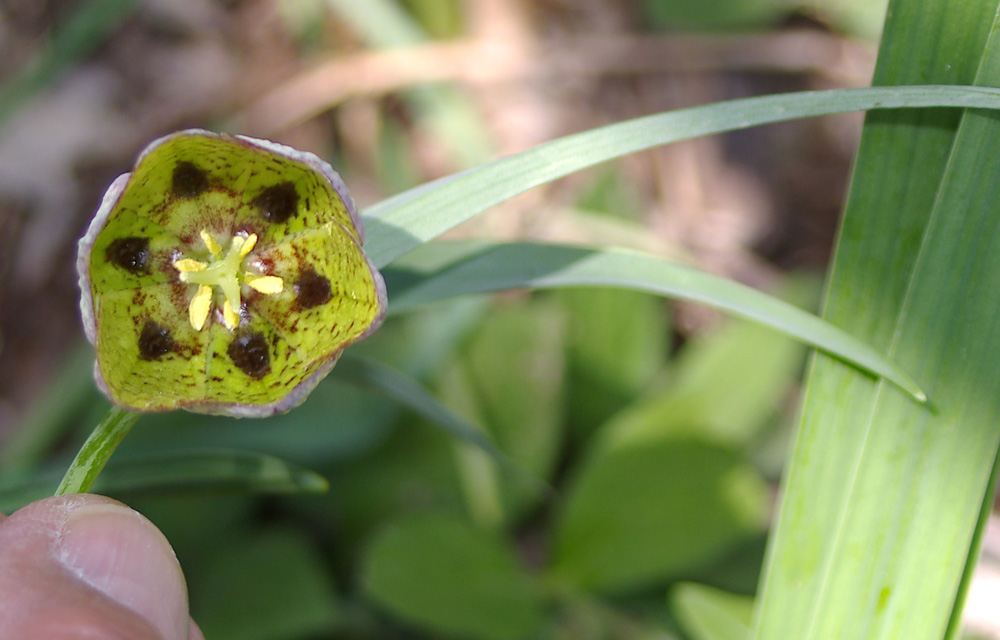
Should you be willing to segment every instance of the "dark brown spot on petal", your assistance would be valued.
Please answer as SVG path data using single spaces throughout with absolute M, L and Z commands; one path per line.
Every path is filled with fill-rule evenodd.
M 312 267 L 307 267 L 301 274 L 294 284 L 294 288 L 299 306 L 304 309 L 312 308 L 327 303 L 332 297 L 331 285 L 329 280 L 315 271 Z
M 155 322 L 147 319 L 140 333 L 138 342 L 139 356 L 142 360 L 156 360 L 174 350 L 174 342 L 168 328 Z
M 176 196 L 184 198 L 191 198 L 199 195 L 208 189 L 209 185 L 207 173 L 190 162 L 182 161 L 175 168 L 172 175 L 172 191 Z
M 293 183 L 287 181 L 265 188 L 251 203 L 260 210 L 261 214 L 267 221 L 275 223 L 284 223 L 298 211 L 299 196 Z
M 256 333 L 240 333 L 230 344 L 227 350 L 230 357 L 236 366 L 249 376 L 255 379 L 260 379 L 270 371 L 270 357 L 269 346 L 263 334 L 258 332 Z
M 138 237 L 128 237 L 115 239 L 107 248 L 105 254 L 107 260 L 120 268 L 137 275 L 148 273 L 150 260 L 149 239 Z

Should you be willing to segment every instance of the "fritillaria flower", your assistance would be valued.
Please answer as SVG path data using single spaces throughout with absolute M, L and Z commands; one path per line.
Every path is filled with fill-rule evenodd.
M 176 409 L 240 416 L 267 416 L 294 408 L 330 372 L 345 347 L 375 331 L 386 314 L 385 281 L 362 251 L 363 228 L 354 203 L 338 173 L 315 155 L 263 140 L 188 129 L 159 139 L 143 151 L 134 170 L 114 180 L 79 247 L 78 267 L 85 332 L 97 351 L 95 375 L 99 386 L 117 406 L 136 411 L 164 411 Z

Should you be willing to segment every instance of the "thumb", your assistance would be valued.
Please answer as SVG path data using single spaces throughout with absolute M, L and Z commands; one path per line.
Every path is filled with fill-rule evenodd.
M 190 626 L 185 582 L 178 563 L 167 540 L 152 523 L 136 512 L 116 501 L 91 494 L 49 498 L 29 505 L 0 522 L 0 640 L 19 638 L 83 638 L 187 640 Z

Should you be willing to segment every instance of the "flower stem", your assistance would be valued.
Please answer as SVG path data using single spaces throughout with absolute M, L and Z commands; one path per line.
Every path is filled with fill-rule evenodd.
M 140 414 L 116 407 L 112 407 L 88 438 L 71 464 L 54 494 L 61 495 L 75 493 L 85 493 L 89 491 L 114 451 L 135 423 Z

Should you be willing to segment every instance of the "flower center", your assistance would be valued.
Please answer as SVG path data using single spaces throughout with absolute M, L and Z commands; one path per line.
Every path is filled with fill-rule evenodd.
M 243 261 L 256 244 L 258 235 L 252 233 L 248 236 L 236 235 L 232 237 L 228 250 L 224 255 L 221 247 L 213 236 L 204 229 L 199 234 L 212 257 L 211 263 L 188 258 L 177 259 L 173 263 L 182 282 L 200 285 L 189 306 L 189 319 L 194 330 L 201 330 L 206 323 L 213 301 L 213 288 L 218 286 L 224 297 L 222 308 L 224 325 L 231 330 L 237 327 L 240 320 L 239 311 L 241 307 L 241 287 L 244 283 L 256 291 L 266 294 L 275 294 L 283 291 L 283 281 L 280 277 L 255 274 L 243 268 Z

